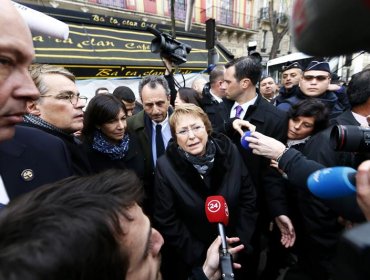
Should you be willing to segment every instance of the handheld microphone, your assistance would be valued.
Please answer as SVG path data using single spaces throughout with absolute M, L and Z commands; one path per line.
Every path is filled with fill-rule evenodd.
M 250 149 L 249 144 L 249 142 L 244 138 L 252 136 L 251 135 L 251 130 L 250 132 L 249 130 L 245 132 L 241 138 L 241 144 L 244 149 L 248 150 Z
M 234 279 L 234 276 L 232 264 L 232 255 L 228 252 L 227 247 L 226 237 L 224 227 L 228 224 L 229 218 L 229 213 L 226 201 L 222 196 L 211 196 L 207 198 L 205 205 L 205 210 L 207 218 L 210 223 L 217 223 L 220 237 L 221 237 L 220 267 L 221 268 L 222 278 L 227 280 Z
M 15 2 L 12 2 L 28 26 L 32 33 L 38 33 L 61 39 L 67 39 L 69 35 L 69 26 L 63 22 L 56 19 L 45 14 L 25 6 Z
M 370 0 L 354 0 L 350 1 L 346 0 L 295 0 L 290 24 L 294 42 L 297 49 L 307 54 L 318 56 L 334 56 L 353 53 L 357 51 L 370 50 L 370 34 L 368 27 L 370 24 Z M 347 35 L 343 39 L 343 34 Z
M 356 190 L 356 184 L 355 180 L 356 170 L 352 168 L 348 167 L 333 167 L 329 168 L 326 168 L 316 171 L 309 176 L 307 183 L 309 190 L 316 196 L 323 199 L 331 199 L 343 197 L 348 196 L 355 194 Z
M 187 7 L 185 21 L 185 31 L 187 31 L 187 32 L 191 30 L 192 21 L 193 13 L 194 6 L 195 0 L 188 0 L 187 3 Z

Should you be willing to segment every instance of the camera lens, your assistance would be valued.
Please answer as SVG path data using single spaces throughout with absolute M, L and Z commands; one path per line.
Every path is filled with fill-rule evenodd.
M 370 129 L 352 125 L 337 125 L 332 128 L 330 136 L 330 143 L 333 148 L 338 151 L 355 152 L 366 152 L 370 151 Z

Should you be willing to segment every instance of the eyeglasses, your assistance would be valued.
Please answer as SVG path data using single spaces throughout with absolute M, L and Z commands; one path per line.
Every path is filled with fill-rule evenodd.
M 84 96 L 80 96 L 80 94 L 63 94 L 61 95 L 56 95 L 58 96 L 50 95 L 40 95 L 40 97 L 53 97 L 58 100 L 69 100 L 70 103 L 74 106 L 76 106 L 80 99 L 81 100 L 82 100 L 85 105 L 88 99 L 88 98 Z
M 311 81 L 315 79 L 318 81 L 324 81 L 329 78 L 329 76 L 323 75 L 316 75 L 318 76 L 310 75 L 303 75 L 303 79 L 307 81 Z
M 202 132 L 205 127 L 203 126 L 195 126 L 189 129 L 185 129 L 181 130 L 175 134 L 182 136 L 188 136 L 191 130 L 194 133 L 192 134 L 197 134 L 201 132 Z

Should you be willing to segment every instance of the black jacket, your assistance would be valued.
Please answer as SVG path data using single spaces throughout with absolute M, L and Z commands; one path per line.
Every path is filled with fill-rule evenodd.
M 201 103 L 201 107 L 207 115 L 212 125 L 213 131 L 216 132 L 223 132 L 225 123 L 228 121 L 230 114 L 225 105 L 224 102 L 219 103 L 211 94 L 210 91 L 210 85 L 208 82 L 203 89 Z
M 128 151 L 124 158 L 115 160 L 111 159 L 107 155 L 92 148 L 92 143 L 87 142 L 87 141 L 83 143 L 83 148 L 86 153 L 93 172 L 96 173 L 100 172 L 104 170 L 113 168 L 118 169 L 129 169 L 133 170 L 137 174 L 139 178 L 143 179 L 144 173 L 144 164 L 142 160 L 142 153 L 138 141 L 134 135 L 130 134 L 129 136 L 130 138 Z
M 48 133 L 59 138 L 63 141 L 67 148 L 69 152 L 72 163 L 72 167 L 75 175 L 87 175 L 92 173 L 92 170 L 86 155 L 83 150 L 82 146 L 82 142 L 72 135 L 71 135 L 46 128 L 42 126 L 24 122 L 21 126 L 33 127 Z
M 284 184 L 284 181 L 276 170 L 270 166 L 270 160 L 252 153 L 252 150 L 245 150 L 241 145 L 240 141 L 241 137 L 239 133 L 232 128 L 232 121 L 236 119 L 230 119 L 225 128 L 227 134 L 236 145 L 251 175 L 253 182 L 255 185 L 260 198 L 264 198 L 264 188 L 269 188 L 273 185 L 279 184 Z M 254 105 L 249 106 L 244 119 L 256 126 L 256 131 L 268 136 L 272 137 L 282 142 L 286 142 L 287 120 L 287 114 L 279 110 L 259 95 Z M 225 100 L 225 104 L 230 112 L 234 102 L 230 100 Z M 264 208 L 264 204 L 263 202 L 262 208 Z
M 236 148 L 226 136 L 219 134 L 209 138 L 215 142 L 217 149 L 213 168 L 209 176 L 209 187 L 191 163 L 180 156 L 177 146 L 174 142 L 170 143 L 164 156 L 158 159 L 155 177 L 155 200 L 154 217 L 155 225 L 164 237 L 166 246 L 170 246 L 175 255 L 167 265 L 175 267 L 178 262 L 188 265 L 187 275 L 189 275 L 191 268 L 204 262 L 208 247 L 218 235 L 217 226 L 208 222 L 205 212 L 205 202 L 208 196 L 215 195 L 223 195 L 228 205 L 230 216 L 229 224 L 226 228 L 226 235 L 231 236 L 239 236 L 244 245 L 249 249 L 249 242 L 254 230 L 257 216 L 256 207 L 256 196 L 253 184 Z
M 19 126 L 16 126 L 15 136 L 11 139 L 4 141 L 0 143 L 0 173 L 5 186 L 6 191 L 10 200 L 21 194 L 28 192 L 44 184 L 51 183 L 73 175 L 71 163 L 68 151 L 63 142 L 58 138 L 37 129 Z

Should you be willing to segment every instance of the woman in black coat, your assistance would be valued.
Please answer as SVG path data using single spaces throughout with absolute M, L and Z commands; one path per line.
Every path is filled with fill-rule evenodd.
M 91 165 L 93 172 L 99 172 L 110 168 L 125 169 L 127 168 L 135 171 L 139 177 L 142 177 L 144 167 L 140 158 L 141 151 L 135 138 L 126 131 L 127 124 L 126 123 L 127 111 L 124 104 L 117 98 L 112 95 L 96 95 L 89 103 L 84 115 L 84 126 L 82 132 L 83 145 Z
M 246 248 L 250 247 L 249 242 L 253 233 L 257 216 L 256 207 L 256 193 L 248 172 L 235 145 L 224 135 L 211 135 L 212 127 L 208 117 L 201 108 L 193 104 L 178 105 L 170 118 L 170 124 L 173 140 L 169 143 L 165 155 L 158 159 L 155 174 L 155 184 L 154 219 L 155 225 L 164 237 L 165 246 L 162 252 L 163 257 L 162 268 L 164 279 L 186 279 L 192 268 L 201 264 L 206 255 L 207 248 L 218 234 L 217 225 L 208 223 L 205 211 L 205 202 L 208 196 L 221 195 L 226 199 L 230 215 L 226 231 L 227 236 L 238 236 Z M 243 262 L 243 258 L 239 258 L 238 262 Z

